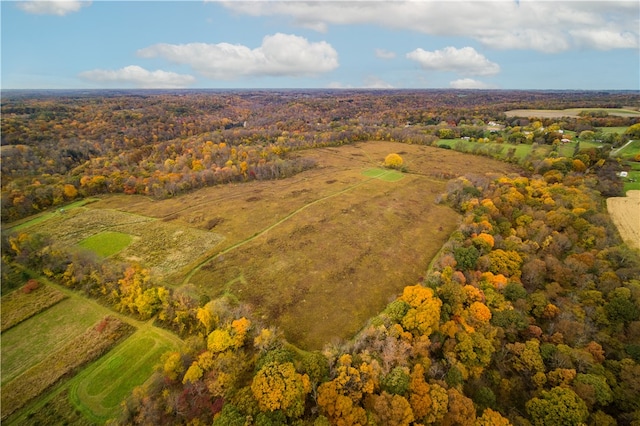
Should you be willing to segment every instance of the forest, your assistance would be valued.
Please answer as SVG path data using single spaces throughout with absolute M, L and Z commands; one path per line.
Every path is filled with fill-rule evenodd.
M 616 115 L 615 109 L 639 110 L 638 92 L 457 91 L 453 90 L 361 91 L 356 90 L 189 91 L 3 92 L 1 109 L 3 341 L 5 334 L 5 297 L 39 287 L 28 276 L 52 283 L 136 320 L 147 321 L 180 337 L 182 345 L 162 353 L 148 380 L 128 393 L 110 424 L 269 425 L 640 425 L 640 251 L 624 242 L 607 211 L 605 198 L 625 196 L 620 171 L 637 169 L 640 153 L 622 158 L 611 153 L 640 138 L 640 114 Z M 468 161 L 481 163 L 489 157 L 512 164 L 518 173 L 465 173 L 433 175 L 446 185 L 437 202 L 459 214 L 458 224 L 430 264 L 416 265 L 424 272 L 420 279 L 389 298 L 389 303 L 350 339 L 328 342 L 321 351 L 292 345 L 280 330 L 255 313 L 255 308 L 229 296 L 216 298 L 182 292 L 155 276 L 146 265 L 91 255 L 29 231 L 28 223 L 74 205 L 118 195 L 162 200 L 188 196 L 203 187 L 286 180 L 317 168 L 319 160 L 305 154 L 321 148 L 365 144 L 374 140 L 422 146 L 469 152 Z M 506 110 L 584 108 L 579 116 L 547 118 L 506 116 Z M 402 167 L 402 152 L 388 165 L 411 175 L 411 164 Z M 29 412 L 30 425 L 43 421 L 51 411 Z M 21 321 L 36 319 L 49 305 L 22 314 Z M 63 297 L 47 294 L 52 305 Z M 50 380 L 59 384 L 68 374 Z M 12 414 L 3 408 L 3 420 Z M 116 346 L 125 333 L 112 340 Z

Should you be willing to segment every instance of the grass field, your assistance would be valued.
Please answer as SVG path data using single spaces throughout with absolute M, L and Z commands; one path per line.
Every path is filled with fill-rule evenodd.
M 614 133 L 623 134 L 628 128 L 628 126 L 625 126 L 621 127 L 599 127 L 596 129 L 604 134 L 610 134 Z
M 95 234 L 116 232 L 133 236 L 131 243 L 108 259 L 139 262 L 143 266 L 151 269 L 157 282 L 187 291 L 196 296 L 216 297 L 226 294 L 248 304 L 267 324 L 281 327 L 290 341 L 306 349 L 318 349 L 335 339 L 350 337 L 364 325 L 367 319 L 378 312 L 407 285 L 416 283 L 426 271 L 428 264 L 457 225 L 458 217 L 450 208 L 436 203 L 437 197 L 445 191 L 447 179 L 467 173 L 506 173 L 519 170 L 506 163 L 431 147 L 384 142 L 368 142 L 340 147 L 304 151 L 304 155 L 316 159 L 319 166 L 288 179 L 232 184 L 206 188 L 174 198 L 158 201 L 138 196 L 109 195 L 96 202 L 53 217 L 44 223 L 32 225 L 30 231 L 46 233 L 56 241 L 71 248 Z M 379 168 L 390 152 L 401 154 L 407 168 L 407 174 Z
M 19 376 L 2 387 L 2 420 L 6 419 L 11 414 L 31 401 L 40 397 L 48 390 L 65 378 L 75 373 L 88 363 L 100 357 L 123 338 L 132 332 L 135 328 L 131 325 L 113 316 L 107 316 L 87 329 L 83 333 L 68 341 L 60 348 L 47 354 L 46 358 L 27 370 Z
M 547 156 L 553 147 L 550 145 L 536 145 L 500 143 L 491 142 L 487 143 L 480 143 L 462 139 L 453 139 L 451 140 L 444 140 L 439 143 L 461 152 L 485 155 L 491 156 L 495 158 L 506 158 L 507 154 L 510 149 L 515 149 L 513 158 L 520 161 L 530 154 L 534 154 L 540 156 Z M 560 156 L 572 157 L 576 146 L 578 142 L 569 142 L 558 147 L 558 152 Z M 580 149 L 600 146 L 603 144 L 593 141 L 580 141 Z
M 135 387 L 144 383 L 150 376 L 163 353 L 167 351 L 176 349 L 176 344 L 165 337 L 152 328 L 144 328 L 136 332 L 124 342 L 74 378 L 69 385 L 69 398 L 72 404 L 90 420 L 101 423 L 116 415 L 119 411 L 120 404 L 131 392 Z
M 581 111 L 603 111 L 612 116 L 631 117 L 640 117 L 640 111 L 631 109 L 619 108 L 574 108 L 570 109 L 559 110 L 535 109 L 522 109 L 506 111 L 505 114 L 508 117 L 523 117 L 527 118 L 531 117 L 542 118 L 554 118 L 571 117 L 578 118 Z
M 379 179 L 384 181 L 391 182 L 395 182 L 400 180 L 404 178 L 404 176 L 401 171 L 378 168 L 370 168 L 363 171 L 362 174 L 365 176 Z
M 0 303 L 1 328 L 3 332 L 38 313 L 45 310 L 66 298 L 65 294 L 50 286 L 40 284 L 40 286 L 28 293 L 18 290 L 2 296 Z
M 291 341 L 305 348 L 318 348 L 336 338 L 348 338 L 360 328 L 371 315 L 376 313 L 407 284 L 414 284 L 425 271 L 429 262 L 457 224 L 457 216 L 449 208 L 435 204 L 436 197 L 445 190 L 447 178 L 469 172 L 488 173 L 515 170 L 512 165 L 435 148 L 383 142 L 369 142 L 337 148 L 327 148 L 304 152 L 318 160 L 318 167 L 285 180 L 236 184 L 207 188 L 180 197 L 155 202 L 143 197 L 111 196 L 91 206 L 95 209 L 123 210 L 136 215 L 161 219 L 144 225 L 151 229 L 158 223 L 179 227 L 184 230 L 199 229 L 222 237 L 220 244 L 193 258 L 193 262 L 165 278 L 166 284 L 214 297 L 226 294 L 249 304 L 266 322 L 280 326 Z M 396 152 L 404 158 L 408 174 L 378 168 L 389 152 Z M 156 242 L 150 242 L 141 237 L 139 258 L 145 258 L 145 252 L 157 250 Z
M 49 236 L 59 244 L 72 248 L 84 244 L 96 250 L 102 250 L 99 244 L 105 244 L 104 253 L 109 253 L 118 250 L 113 256 L 114 260 L 141 263 L 158 275 L 163 276 L 173 271 L 179 270 L 206 251 L 217 245 L 223 239 L 215 233 L 163 221 L 147 216 L 106 209 L 81 207 L 50 219 L 46 222 L 31 226 L 30 232 L 39 233 Z M 124 247 L 125 240 L 130 242 Z
M 102 257 L 108 257 L 117 253 L 118 253 L 130 245 L 133 240 L 132 236 L 126 233 L 109 231 L 104 231 L 82 240 L 78 244 L 79 246 L 92 251 Z
M 9 229 L 12 231 L 24 230 L 32 226 L 46 221 L 59 215 L 62 215 L 71 210 L 96 201 L 94 198 L 88 198 L 86 199 L 80 200 L 58 208 L 38 214 L 29 218 L 21 220 L 13 224 Z
M 82 300 L 75 298 L 69 298 L 60 302 L 34 317 L 2 333 L 1 348 L 2 377 L 1 382 L 3 386 L 31 367 L 43 360 L 51 353 L 63 346 L 66 342 L 81 334 L 103 316 L 103 312 L 96 309 Z

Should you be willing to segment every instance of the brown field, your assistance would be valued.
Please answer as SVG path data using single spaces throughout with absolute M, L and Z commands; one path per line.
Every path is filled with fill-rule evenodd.
M 612 219 L 624 241 L 630 246 L 635 248 L 640 249 L 640 190 L 629 190 L 626 197 L 615 197 L 607 199 L 607 208 Z
M 383 142 L 368 142 L 348 146 L 304 151 L 303 155 L 316 158 L 319 166 L 288 179 L 233 184 L 202 189 L 176 198 L 158 201 L 136 196 L 110 196 L 88 206 L 88 210 L 118 211 L 158 220 L 145 222 L 143 226 L 153 230 L 158 224 L 184 230 L 184 245 L 191 247 L 190 263 L 161 277 L 165 284 L 197 294 L 206 294 L 212 298 L 227 294 L 249 304 L 266 323 L 280 326 L 290 341 L 304 348 L 317 349 L 337 338 L 348 338 L 364 325 L 367 319 L 378 312 L 407 285 L 416 283 L 425 272 L 429 263 L 457 225 L 458 217 L 452 210 L 435 202 L 436 197 L 445 191 L 447 177 L 470 173 L 504 173 L 518 171 L 513 166 L 493 160 L 430 147 Z M 398 152 L 404 159 L 409 171 L 402 180 L 392 182 L 364 176 L 361 172 L 380 165 L 387 153 Z M 149 255 L 144 252 L 157 250 L 158 239 L 149 245 L 142 236 L 138 248 L 138 257 L 143 260 Z M 222 241 L 212 248 L 203 245 L 207 235 Z M 186 230 L 197 230 L 203 234 L 188 234 Z
M 607 112 L 610 116 L 629 117 L 636 117 L 640 116 L 640 111 L 634 109 L 614 108 L 573 108 L 569 109 L 560 110 L 532 109 L 521 109 L 506 111 L 505 114 L 508 117 L 519 117 L 554 118 L 569 117 L 578 118 L 581 111 L 596 110 L 602 110 Z

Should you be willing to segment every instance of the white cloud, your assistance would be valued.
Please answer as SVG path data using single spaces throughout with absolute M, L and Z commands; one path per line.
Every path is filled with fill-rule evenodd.
M 98 69 L 80 73 L 80 77 L 87 80 L 98 83 L 106 83 L 112 85 L 116 85 L 133 86 L 137 88 L 181 88 L 186 87 L 194 83 L 195 79 L 193 76 L 160 70 L 153 71 L 149 71 L 139 66 L 132 65 L 116 70 L 104 70 Z
M 500 70 L 500 65 L 490 61 L 471 47 L 464 47 L 460 49 L 453 47 L 445 47 L 443 50 L 427 51 L 420 48 L 408 53 L 406 57 L 419 63 L 423 69 L 438 71 L 449 71 L 458 73 L 464 75 L 490 75 L 497 74 Z
M 550 1 L 534 0 L 453 1 L 433 0 L 408 1 L 290 1 L 260 1 L 256 2 L 234 1 L 221 2 L 224 6 L 236 12 L 253 16 L 290 16 L 296 25 L 325 32 L 329 25 L 372 24 L 388 28 L 408 30 L 433 35 L 470 37 L 492 48 L 501 49 L 528 49 L 551 53 L 559 52 L 574 48 L 616 49 L 617 48 L 638 48 L 638 17 L 640 13 L 640 2 L 627 0 L 587 1 L 559 0 Z M 603 42 L 601 32 L 603 28 L 614 30 L 622 39 L 622 43 L 615 43 L 610 34 Z
M 638 35 L 630 32 L 626 32 L 622 33 L 616 30 L 598 29 L 594 29 L 592 30 L 578 30 L 570 31 L 573 37 L 584 46 L 593 48 L 599 50 L 609 50 L 617 48 L 635 48 L 639 46 Z
M 396 53 L 392 51 L 389 51 L 385 49 L 375 49 L 375 56 L 381 59 L 392 59 L 396 57 Z
M 327 87 L 331 89 L 393 89 L 394 87 L 392 84 L 388 83 L 381 79 L 375 76 L 367 76 L 364 80 L 362 85 L 356 86 L 339 82 L 333 82 L 329 83 Z
M 373 76 L 370 76 L 365 78 L 363 87 L 361 88 L 376 89 L 391 89 L 395 87 L 391 84 L 377 77 Z
M 157 44 L 137 51 L 140 57 L 149 58 L 159 56 L 176 63 L 189 65 L 195 70 L 203 75 L 213 79 L 231 80 L 244 76 L 304 76 L 315 75 L 333 70 L 338 67 L 338 55 L 335 49 L 329 44 L 323 41 L 319 42 L 310 42 L 305 38 L 298 36 L 278 33 L 273 35 L 265 36 L 260 47 L 253 49 L 243 45 L 224 43 L 212 44 L 198 43 L 178 44 Z
M 465 78 L 456 80 L 450 82 L 450 87 L 457 89 L 485 89 L 492 88 L 491 86 L 483 82 L 476 80 L 468 78 Z
M 38 1 L 24 0 L 17 3 L 17 7 L 26 12 L 31 14 L 48 15 L 54 15 L 63 16 L 69 13 L 78 12 L 83 7 L 90 5 L 92 1 L 80 0 L 46 0 Z

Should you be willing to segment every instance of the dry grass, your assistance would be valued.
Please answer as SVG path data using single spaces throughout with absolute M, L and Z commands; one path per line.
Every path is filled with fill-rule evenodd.
M 176 287 L 186 285 L 212 297 L 226 293 L 252 305 L 267 323 L 281 326 L 290 341 L 304 348 L 319 348 L 334 339 L 351 337 L 372 315 L 377 313 L 406 285 L 415 283 L 424 273 L 430 261 L 457 225 L 458 217 L 451 209 L 437 204 L 434 199 L 445 190 L 446 178 L 468 173 L 497 173 L 515 171 L 514 167 L 505 163 L 437 148 L 384 142 L 367 142 L 335 148 L 327 148 L 304 151 L 303 155 L 317 159 L 318 167 L 285 180 L 242 183 L 206 188 L 176 198 L 158 201 L 138 196 L 110 196 L 90 206 L 93 211 L 125 211 L 138 217 L 159 219 L 143 225 L 155 231 L 159 225 L 183 232 L 181 242 L 192 248 L 189 265 L 176 262 L 173 269 L 166 267 L 165 283 Z M 401 155 L 409 172 L 398 182 L 390 182 L 364 176 L 364 171 L 381 165 L 391 151 Z M 159 262 L 177 242 L 168 235 L 161 238 L 140 234 L 137 251 L 144 265 L 155 251 Z M 218 236 L 219 245 L 204 246 L 201 235 Z M 120 228 L 116 230 L 136 235 L 132 230 Z M 122 253 L 132 252 L 135 242 Z
M 113 256 L 113 260 L 120 260 L 128 262 L 138 262 L 151 269 L 160 277 L 182 268 L 190 262 L 218 244 L 223 237 L 215 233 L 157 220 L 153 218 L 110 209 L 84 207 L 75 209 L 64 214 L 60 214 L 44 223 L 34 225 L 29 231 L 51 236 L 57 243 L 73 247 L 90 237 L 109 231 L 127 234 L 133 237 L 130 244 Z
M 612 219 L 623 239 L 629 246 L 640 249 L 640 190 L 629 190 L 626 197 L 615 197 L 607 199 L 607 207 Z
M 2 297 L 0 302 L 1 330 L 3 332 L 25 320 L 45 310 L 66 298 L 66 295 L 53 287 L 40 284 L 40 286 L 29 293 L 25 293 L 21 290 L 17 290 Z
M 505 114 L 508 117 L 525 117 L 548 118 L 559 118 L 566 117 L 579 118 L 582 111 L 605 111 L 609 116 L 632 117 L 636 117 L 640 116 L 640 112 L 634 109 L 616 108 L 573 108 L 562 110 L 544 109 L 522 109 L 506 111 Z

